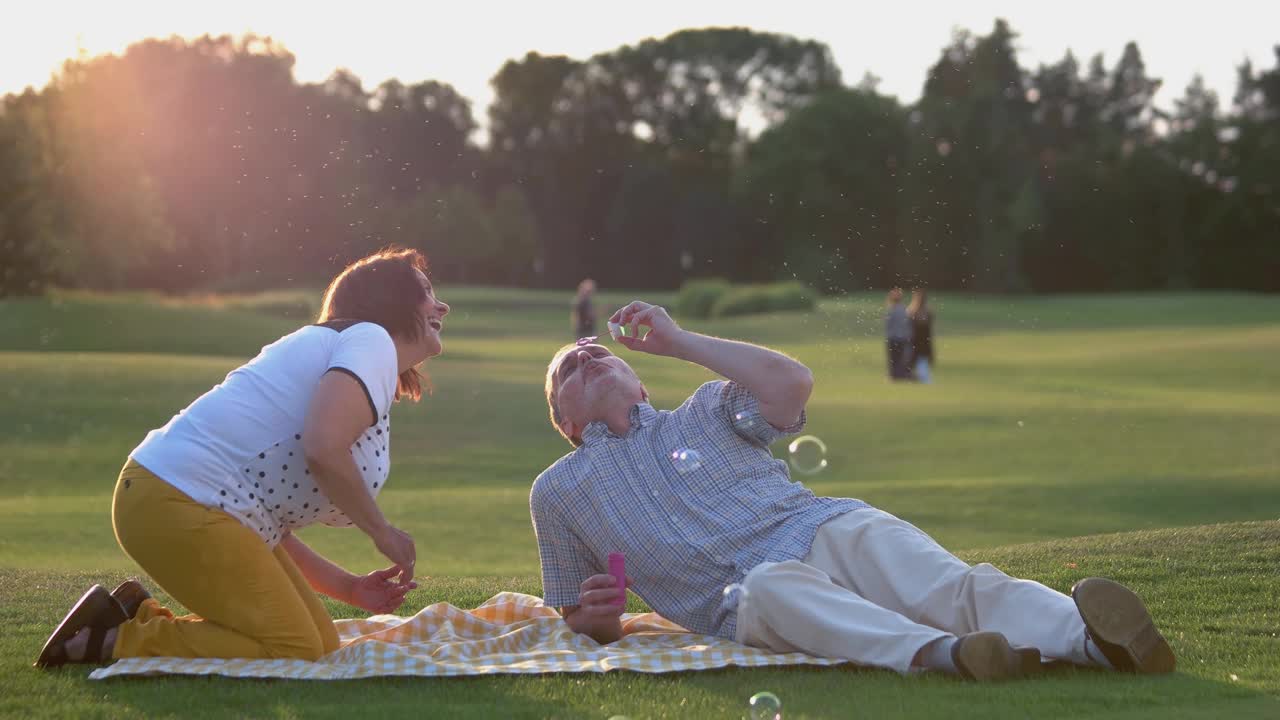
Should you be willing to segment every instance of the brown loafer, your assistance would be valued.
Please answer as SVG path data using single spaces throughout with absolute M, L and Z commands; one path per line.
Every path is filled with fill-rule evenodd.
M 1041 670 L 1041 656 L 1038 648 L 1012 647 L 1003 634 L 996 632 L 975 632 L 959 637 L 952 647 L 951 654 L 953 663 L 965 679 L 984 682 L 1010 680 L 1035 674 Z
M 1105 578 L 1086 578 L 1073 586 L 1071 593 L 1092 641 L 1118 671 L 1144 674 L 1172 673 L 1176 666 L 1176 658 L 1170 646 L 1156 628 L 1149 612 L 1139 597 L 1123 585 Z
M 119 585 L 110 593 L 120 604 L 127 618 L 131 619 L 135 617 L 142 602 L 152 596 L 137 579 L 129 579 Z
M 93 663 L 102 661 L 103 642 L 106 631 L 119 625 L 127 619 L 119 603 L 100 585 L 94 584 L 76 603 L 49 637 L 34 663 L 35 667 L 46 668 L 60 666 L 70 661 L 65 652 L 65 643 L 85 628 L 90 628 L 90 635 L 86 649 L 85 657 L 77 662 Z

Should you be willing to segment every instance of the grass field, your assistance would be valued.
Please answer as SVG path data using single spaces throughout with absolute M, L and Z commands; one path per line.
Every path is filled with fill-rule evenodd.
M 180 301 L 69 293 L 0 307 L 0 551 L 0 716 L 151 717 L 453 716 L 468 717 L 743 717 L 750 694 L 768 688 L 783 698 L 787 718 L 814 717 L 1280 717 L 1280 362 L 1280 298 L 1229 294 L 1098 296 L 1063 298 L 944 298 L 939 308 L 939 367 L 933 387 L 892 385 L 884 381 L 878 299 L 870 296 L 825 300 L 818 312 L 689 324 L 694 329 L 779 346 L 809 364 L 817 378 L 808 431 L 827 442 L 829 468 L 804 481 L 818 493 L 859 497 L 919 525 L 970 561 L 987 561 L 1063 590 L 1085 575 L 1113 576 L 1143 593 L 1181 658 L 1175 677 L 1136 679 L 1073 671 L 999 688 L 856 670 L 733 671 L 653 677 L 628 674 L 322 684 L 182 679 L 90 683 L 83 667 L 41 674 L 28 666 L 48 630 L 88 581 L 113 582 L 136 570 L 114 543 L 109 520 L 110 493 L 120 464 L 142 436 L 273 339 L 306 321 L 297 310 L 312 298 L 287 296 Z M 437 391 L 420 404 L 397 407 L 394 470 L 380 502 L 392 521 L 415 535 L 424 582 L 404 611 L 443 599 L 467 607 L 502 589 L 540 592 L 526 493 L 534 475 L 569 449 L 547 424 L 540 377 L 550 354 L 568 335 L 567 298 L 546 292 L 441 288 L 454 310 L 444 334 L 447 351 L 429 366 Z M 645 356 L 631 359 L 659 407 L 673 407 L 710 375 L 697 367 Z M 356 532 L 321 528 L 304 536 L 319 549 L 355 571 L 381 564 L 370 543 Z M 335 617 L 356 616 L 351 607 L 333 603 Z M 632 298 L 606 295 L 606 306 Z

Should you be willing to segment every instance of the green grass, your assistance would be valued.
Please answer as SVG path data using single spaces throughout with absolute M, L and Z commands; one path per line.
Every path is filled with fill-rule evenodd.
M 314 307 L 315 293 L 179 301 L 64 292 L 48 299 L 0 302 L 0 506 L 0 613 L 9 631 L 0 636 L 0 716 L 242 716 L 413 715 L 479 717 L 742 717 L 751 693 L 770 688 L 783 697 L 788 717 L 1280 717 L 1280 440 L 1280 298 L 1235 294 L 1129 295 L 1020 299 L 944 296 L 939 306 L 939 382 L 929 388 L 884 382 L 878 296 L 826 299 L 817 312 L 689 322 L 694 329 L 780 346 L 809 364 L 818 378 L 807 430 L 827 442 L 829 469 L 805 481 L 817 492 L 860 497 L 921 526 L 967 559 L 983 560 L 1062 589 L 1086 575 L 1108 575 L 1131 584 L 1146 597 L 1181 657 L 1178 676 L 1141 680 L 1074 671 L 1011 686 L 979 687 L 938 679 L 849 670 L 729 671 L 668 676 L 610 675 L 360 682 L 353 705 L 353 685 L 170 678 L 92 683 L 83 668 L 43 674 L 27 666 L 48 630 L 87 581 L 113 582 L 135 569 L 113 542 L 109 498 L 117 469 L 140 438 L 267 343 L 301 323 L 297 308 Z M 443 600 L 468 607 L 503 588 L 538 593 L 537 560 L 527 510 L 527 489 L 535 474 L 569 449 L 547 424 L 540 377 L 551 352 L 569 337 L 568 298 L 558 293 L 441 286 L 454 311 L 445 332 L 446 354 L 431 363 L 434 396 L 396 409 L 395 469 L 380 504 L 419 541 L 420 572 L 429 576 L 407 607 Z M 673 360 L 631 358 L 660 407 L 673 407 L 710 374 Z M 309 542 L 355 571 L 381 564 L 370 543 L 356 532 L 323 528 L 305 534 Z M 605 307 L 633 298 L 608 294 Z M 357 612 L 334 604 L 336 617 Z

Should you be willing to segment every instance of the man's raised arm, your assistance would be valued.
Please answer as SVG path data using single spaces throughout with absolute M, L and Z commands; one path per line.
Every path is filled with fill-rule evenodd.
M 813 388 L 813 375 L 805 365 L 776 351 L 761 346 L 704 335 L 681 329 L 662 307 L 636 301 L 615 312 L 609 321 L 630 327 L 630 334 L 616 338 L 619 343 L 632 350 L 682 359 L 702 366 L 747 388 L 759 401 L 761 414 L 770 424 L 779 429 L 791 426 L 799 420 Z M 643 338 L 637 337 L 639 326 L 646 326 L 651 329 Z

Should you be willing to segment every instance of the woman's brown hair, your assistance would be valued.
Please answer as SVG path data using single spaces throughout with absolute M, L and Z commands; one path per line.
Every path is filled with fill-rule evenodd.
M 318 323 L 341 319 L 371 322 L 380 325 L 391 335 L 409 341 L 416 341 L 423 335 L 425 321 L 419 307 L 427 298 L 427 293 L 418 276 L 417 270 L 425 274 L 428 266 L 427 259 L 421 252 L 413 249 L 390 247 L 351 263 L 332 280 L 325 293 Z M 425 376 L 415 367 L 400 373 L 396 398 L 406 395 L 416 401 L 422 396 Z

